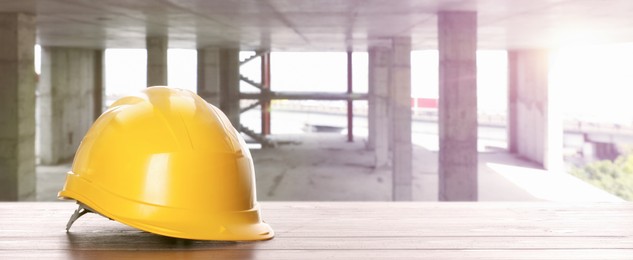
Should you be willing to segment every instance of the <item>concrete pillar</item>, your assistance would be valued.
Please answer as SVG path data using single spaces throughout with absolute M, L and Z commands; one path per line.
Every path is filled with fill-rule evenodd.
M 510 151 L 522 157 L 542 165 L 545 169 L 560 169 L 562 165 L 562 143 L 563 126 L 560 111 L 549 104 L 555 104 L 556 97 L 549 87 L 549 76 L 548 69 L 549 59 L 548 52 L 543 50 L 509 50 L 508 55 L 509 76 L 508 125 L 508 146 Z
M 0 77 L 0 201 L 33 200 L 35 196 L 35 80 L 36 75 L 34 69 L 35 19 L 32 15 L 13 13 L 1 13 L 0 18 L 0 73 L 3 73 Z
M 261 56 L 261 83 L 263 91 L 269 91 L 271 88 L 271 53 L 272 52 L 268 51 Z M 270 135 L 271 133 L 271 113 L 270 109 L 271 105 L 271 100 L 261 100 L 261 132 L 263 136 Z
M 104 81 L 105 77 L 104 76 L 104 61 L 105 51 L 101 49 L 97 50 L 94 50 L 94 62 L 93 66 L 94 70 L 93 74 L 94 76 L 93 99 L 93 121 L 99 117 L 103 111 L 104 107 L 104 98 L 105 94 Z
M 163 36 L 158 36 L 154 37 L 146 37 L 147 61 L 147 86 L 164 86 L 168 84 L 167 58 L 168 44 L 168 38 Z
M 375 158 L 374 159 L 375 167 L 385 167 L 389 162 L 389 127 L 390 125 L 388 112 L 389 92 L 389 76 L 391 57 L 392 53 L 390 49 L 386 48 L 370 48 L 368 60 L 369 65 L 368 74 L 368 89 L 369 93 L 368 108 L 368 148 L 373 149 Z
M 353 128 L 354 130 L 353 123 L 354 114 L 353 111 L 353 100 L 347 100 L 347 114 L 346 112 L 347 120 L 347 142 L 354 142 Z M 353 94 L 353 51 L 348 50 L 347 55 L 347 94 Z
M 393 172 L 393 200 L 400 201 L 407 201 L 412 199 L 412 152 L 411 129 L 411 107 L 410 103 L 411 93 L 411 65 L 410 61 L 411 45 L 411 39 L 407 37 L 401 38 L 394 38 L 392 44 L 392 57 L 390 73 L 390 89 L 391 116 L 390 114 L 391 125 Z
M 235 128 L 240 126 L 240 92 L 239 85 L 240 87 L 239 54 L 239 49 L 222 49 L 219 54 L 220 74 L 220 108 L 227 116 Z
M 517 84 L 518 76 L 517 51 L 508 51 L 508 82 L 507 123 L 507 148 L 509 152 L 516 154 L 518 151 L 517 126 Z
M 439 200 L 444 201 L 476 201 L 478 197 L 478 191 L 477 112 L 476 52 L 477 46 L 477 12 L 439 12 L 438 17 L 439 76 L 439 137 L 440 141 L 439 162 Z
M 217 107 L 220 107 L 220 77 L 219 54 L 219 50 L 216 48 L 202 48 L 197 51 L 198 62 L 197 63 L 198 68 L 197 79 L 197 94 L 199 95 L 209 103 Z
M 50 47 L 42 46 L 42 64 L 39 88 L 40 124 L 40 160 L 42 164 L 55 164 L 72 159 L 82 139 L 94 120 L 95 114 L 95 87 L 103 85 L 96 82 L 100 75 L 95 75 L 97 59 L 97 52 L 92 49 L 57 47 Z

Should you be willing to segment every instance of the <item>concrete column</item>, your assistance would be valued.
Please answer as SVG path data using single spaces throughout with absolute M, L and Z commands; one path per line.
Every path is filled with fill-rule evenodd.
M 389 127 L 390 125 L 388 113 L 389 91 L 389 72 L 391 64 L 392 54 L 391 50 L 387 48 L 371 48 L 369 51 L 368 64 L 369 62 L 368 78 L 368 89 L 369 93 L 368 108 L 368 148 L 374 150 L 374 164 L 376 168 L 386 166 L 389 162 Z
M 562 139 L 563 129 L 560 111 L 556 110 L 555 106 L 550 106 L 556 98 L 554 94 L 549 87 L 549 75 L 548 71 L 549 57 L 548 52 L 543 50 L 509 50 L 508 55 L 509 76 L 508 125 L 508 146 L 510 151 L 522 157 L 542 165 L 545 169 L 560 169 L 562 165 Z
M 105 94 L 104 81 L 105 77 L 104 76 L 105 73 L 104 68 L 104 59 L 105 51 L 101 49 L 94 51 L 94 71 L 93 73 L 94 77 L 93 100 L 93 121 L 99 117 L 103 111 L 104 107 L 104 98 Z
M 440 144 L 439 159 L 439 200 L 444 201 L 476 201 L 478 197 L 478 190 L 477 111 L 476 51 L 477 47 L 477 12 L 440 12 L 438 16 L 439 76 L 439 133 Z
M 376 71 L 377 60 L 376 62 L 378 48 L 374 47 L 368 50 L 368 137 L 366 147 L 368 149 L 374 150 L 376 146 L 377 136 L 376 130 L 377 122 L 377 112 L 376 103 L 378 99 L 376 92 L 377 85 L 376 82 L 377 78 L 376 75 L 377 69 Z M 387 83 L 385 84 L 388 89 L 388 72 L 386 78 Z
M 2 13 L 0 17 L 0 73 L 3 73 L 0 77 L 0 201 L 31 200 L 35 199 L 35 79 L 36 75 L 34 69 L 35 19 L 32 15 L 13 13 Z
M 158 36 L 154 37 L 146 37 L 147 61 L 147 86 L 164 86 L 168 84 L 167 60 L 168 42 L 168 38 L 163 36 Z
M 263 91 L 269 91 L 271 88 L 271 53 L 272 52 L 268 51 L 261 56 L 261 83 Z M 261 100 L 261 132 L 263 136 L 270 135 L 271 133 L 271 113 L 270 109 L 271 105 L 271 100 Z
M 515 154 L 518 152 L 517 147 L 518 143 L 517 134 L 517 89 L 518 72 L 517 55 L 517 51 L 508 51 L 508 82 L 507 125 L 507 148 L 509 152 Z
M 197 82 L 197 94 L 199 95 L 209 103 L 217 107 L 220 107 L 220 77 L 219 54 L 219 50 L 216 48 L 202 48 L 197 50 L 198 60 L 197 67 L 198 65 Z
M 95 74 L 97 59 L 97 52 L 92 49 L 57 47 L 44 47 L 42 49 L 42 64 L 39 88 L 40 124 L 40 160 L 42 164 L 55 164 L 72 159 L 82 139 L 94 120 L 95 112 L 95 87 L 103 85 L 96 82 L 99 76 Z
M 390 114 L 391 125 L 393 172 L 393 200 L 400 201 L 407 201 L 412 199 L 412 152 L 411 129 L 411 107 L 410 103 L 411 93 L 411 67 L 410 63 L 411 43 L 411 39 L 407 37 L 405 38 L 394 38 L 392 45 L 393 52 L 390 73 L 390 90 L 391 116 Z
M 240 126 L 240 91 L 239 86 L 240 86 L 239 57 L 239 49 L 222 49 L 219 54 L 220 74 L 220 108 L 227 116 L 235 128 Z

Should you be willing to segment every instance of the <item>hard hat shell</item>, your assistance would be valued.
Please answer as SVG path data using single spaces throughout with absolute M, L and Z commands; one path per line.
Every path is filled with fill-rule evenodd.
M 81 142 L 63 188 L 58 194 L 59 198 L 72 199 L 109 218 L 142 230 L 171 237 L 205 240 L 261 240 L 273 238 L 274 234 L 270 226 L 262 221 L 256 198 L 254 170 L 251 155 L 242 138 L 222 112 L 190 91 L 163 87 L 149 87 L 138 95 L 125 97 L 114 102 L 96 121 Z

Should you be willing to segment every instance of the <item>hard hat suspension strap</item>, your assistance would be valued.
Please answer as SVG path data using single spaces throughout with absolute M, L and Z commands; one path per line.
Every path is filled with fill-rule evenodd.
M 89 212 L 92 212 L 82 205 L 84 204 L 78 203 L 78 207 L 71 216 L 66 226 L 66 231 L 68 232 L 73 223 L 79 218 Z
M 80 202 L 77 202 L 78 206 L 78 207 L 71 216 L 66 226 L 66 231 L 68 232 L 70 228 L 76 220 L 87 213 L 96 213 L 102 216 L 104 216 L 86 205 Z M 105 217 L 109 219 L 111 218 Z

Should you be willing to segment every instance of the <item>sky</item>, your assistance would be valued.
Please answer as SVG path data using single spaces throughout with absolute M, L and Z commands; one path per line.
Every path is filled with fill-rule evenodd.
M 555 104 L 568 116 L 580 116 L 596 121 L 616 122 L 630 125 L 633 121 L 633 102 L 630 102 L 633 86 L 633 44 L 620 44 L 616 45 L 600 45 L 563 48 L 550 52 L 550 88 L 557 93 L 559 98 Z M 271 84 L 274 91 L 309 91 L 342 92 L 346 91 L 346 52 L 314 52 L 310 53 L 274 52 L 271 56 Z M 507 102 L 507 55 L 505 51 L 492 51 L 477 51 L 478 89 L 478 98 L 479 110 L 488 113 L 505 113 Z M 106 83 L 106 95 L 123 95 L 144 89 L 146 82 L 146 51 L 142 49 L 107 49 L 105 55 Z M 438 52 L 433 50 L 411 52 L 412 80 L 412 97 L 438 98 Z M 168 54 L 168 85 L 196 91 L 196 51 L 187 49 L 169 49 Z M 354 92 L 367 92 L 367 52 L 355 52 L 353 58 L 354 78 Z M 241 67 L 242 74 L 258 82 L 260 75 L 259 59 L 257 59 Z M 39 73 L 40 53 L 39 46 L 36 46 L 36 69 Z M 255 91 L 252 87 L 242 84 L 242 91 Z M 244 59 L 253 53 L 243 52 L 239 55 Z

